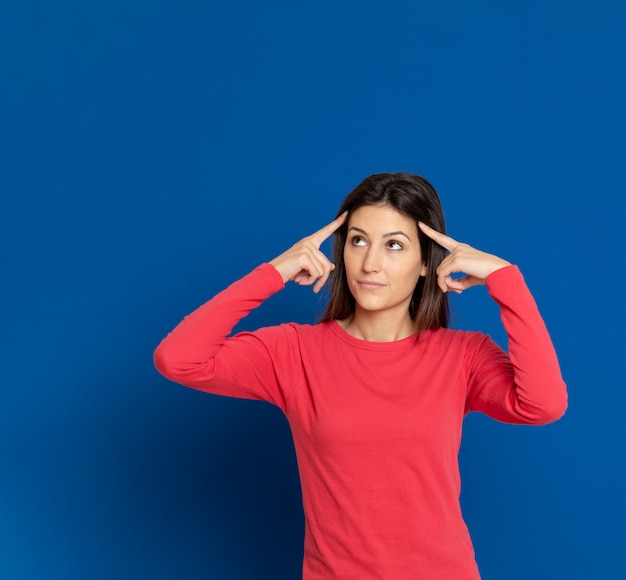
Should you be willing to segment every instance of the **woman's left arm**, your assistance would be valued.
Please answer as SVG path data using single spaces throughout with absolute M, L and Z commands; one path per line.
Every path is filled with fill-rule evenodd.
M 545 424 L 556 420 L 564 414 L 567 406 L 567 394 L 554 346 L 535 302 L 518 268 L 506 261 L 461 243 L 420 223 L 421 230 L 436 242 L 451 251 L 437 269 L 439 287 L 445 292 L 452 291 L 459 293 L 474 285 L 485 284 L 491 296 L 499 305 L 509 344 L 508 355 L 488 337 L 484 336 L 473 350 L 470 363 L 466 411 L 480 411 L 498 420 L 510 423 Z M 450 275 L 461 272 L 466 276 L 454 280 Z

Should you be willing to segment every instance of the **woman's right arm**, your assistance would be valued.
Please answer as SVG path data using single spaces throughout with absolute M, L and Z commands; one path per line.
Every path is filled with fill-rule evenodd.
M 189 315 L 165 337 L 154 353 L 155 366 L 166 378 L 185 385 L 212 393 L 236 397 L 267 400 L 284 409 L 284 386 L 293 385 L 297 378 L 299 355 L 293 327 L 288 325 L 264 328 L 252 333 L 241 333 L 228 338 L 234 326 L 254 308 L 284 287 L 284 283 L 291 280 L 304 285 L 314 285 L 314 291 L 319 291 L 334 267 L 318 247 L 344 222 L 345 216 L 341 216 L 322 229 L 297 243 L 270 263 L 259 266 L 248 275 L 234 283 Z
M 273 344 L 279 348 L 284 339 L 285 328 L 277 327 L 267 329 L 257 338 L 254 333 L 243 333 L 227 338 L 234 326 L 252 310 L 273 294 L 283 288 L 284 284 L 279 272 L 270 264 L 263 264 L 241 279 L 235 282 L 183 319 L 161 342 L 154 353 L 154 365 L 166 378 L 184 385 L 211 393 L 243 398 L 264 399 L 281 406 L 280 386 L 274 376 L 272 359 L 269 355 L 268 346 Z

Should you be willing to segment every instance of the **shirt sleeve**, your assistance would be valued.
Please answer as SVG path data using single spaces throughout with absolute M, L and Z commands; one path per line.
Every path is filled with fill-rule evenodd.
M 297 380 L 299 354 L 296 333 L 293 325 L 283 325 L 263 328 L 253 332 L 244 332 L 228 337 L 235 325 L 251 311 L 272 295 L 284 287 L 282 277 L 271 264 L 263 264 L 241 279 L 232 284 L 182 320 L 162 341 L 154 352 L 154 362 L 157 369 L 168 379 L 190 387 L 215 394 L 241 398 L 264 400 L 276 405 L 285 411 L 285 391 L 290 389 Z
M 479 335 L 471 354 L 466 412 L 479 411 L 497 420 L 508 423 L 541 425 L 555 421 L 563 415 L 567 407 L 567 394 L 554 347 L 536 304 L 517 266 L 507 266 L 491 274 L 486 281 L 487 288 L 491 296 L 500 307 L 502 321 L 508 337 L 508 356 L 489 336 Z

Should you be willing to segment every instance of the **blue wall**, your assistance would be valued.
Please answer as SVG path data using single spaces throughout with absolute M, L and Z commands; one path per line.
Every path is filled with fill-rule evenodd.
M 621 333 L 624 320 L 622 237 L 626 119 L 626 14 L 619 1 L 533 0 L 514 4 L 494 1 L 288 2 L 135 0 L 38 2 L 25 0 L 0 6 L 0 190 L 2 304 L 0 414 L 0 577 L 5 578 L 139 578 L 294 579 L 301 569 L 303 526 L 297 473 L 288 426 L 281 413 L 267 404 L 211 397 L 168 382 L 152 368 L 152 349 L 182 317 L 227 284 L 330 220 L 343 196 L 363 177 L 382 170 L 410 170 L 433 181 L 445 204 L 449 234 L 520 264 L 550 328 L 570 390 L 570 409 L 562 421 L 543 428 L 511 427 L 475 415 L 467 419 L 462 453 L 463 505 L 485 580 L 626 578 L 624 435 L 621 407 L 625 404 Z M 322 304 L 308 289 L 289 287 L 249 317 L 247 327 L 314 318 Z M 485 331 L 504 344 L 497 310 L 480 288 L 454 300 L 456 326 Z

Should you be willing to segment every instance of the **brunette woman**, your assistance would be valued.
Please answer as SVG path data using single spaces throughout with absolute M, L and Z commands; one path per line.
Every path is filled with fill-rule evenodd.
M 554 348 L 539 312 L 518 268 L 505 260 L 447 237 L 438 194 L 427 180 L 411 173 L 376 174 L 364 180 L 345 199 L 335 220 L 233 284 L 184 319 L 156 348 L 155 366 L 171 380 L 215 394 L 265 400 L 280 407 L 288 419 L 295 442 L 306 522 L 303 579 L 467 580 L 480 578 L 470 538 L 461 514 L 458 457 L 464 415 L 478 410 L 502 422 L 539 425 L 557 420 L 566 410 L 567 397 Z M 321 323 L 308 325 L 290 323 L 229 336 L 237 322 L 290 281 L 320 290 L 329 280 L 330 298 Z M 461 293 L 474 285 L 483 285 L 498 304 L 509 341 L 508 355 L 483 333 L 448 329 L 447 292 Z M 335 238 L 333 263 L 318 248 L 331 234 Z

